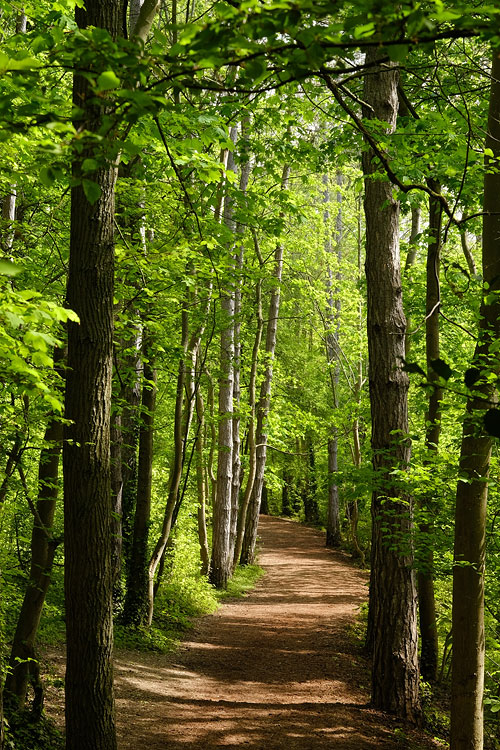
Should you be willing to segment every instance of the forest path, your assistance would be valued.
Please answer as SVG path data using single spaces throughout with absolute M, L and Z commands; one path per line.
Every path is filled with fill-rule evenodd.
M 202 618 L 176 654 L 163 656 L 152 653 L 121 652 L 116 655 L 116 680 L 119 750 L 210 750 L 240 746 L 254 750 L 347 750 L 436 747 L 430 741 L 410 732 L 394 733 L 397 724 L 387 717 L 366 707 L 369 698 L 367 665 L 348 630 L 367 594 L 367 575 L 353 566 L 346 554 L 324 548 L 324 535 L 293 522 L 262 516 L 259 531 L 262 540 L 260 562 L 267 572 L 247 597 L 224 604 L 216 614 Z

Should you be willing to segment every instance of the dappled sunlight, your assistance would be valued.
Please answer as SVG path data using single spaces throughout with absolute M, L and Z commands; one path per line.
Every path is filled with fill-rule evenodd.
M 367 593 L 367 574 L 353 567 L 345 554 L 324 548 L 322 535 L 292 522 L 265 517 L 261 524 L 262 545 L 261 562 L 267 572 L 247 598 L 226 602 L 216 614 L 201 619 L 175 655 L 144 654 L 119 657 L 116 664 L 118 721 L 126 716 L 127 730 L 121 730 L 119 750 L 133 750 L 147 737 L 148 750 L 208 750 L 230 747 L 243 747 L 255 750 L 325 750 L 335 744 L 336 750 L 357 750 L 394 747 L 387 721 L 367 707 L 368 693 L 366 662 L 347 632 L 347 624 L 353 621 Z M 134 731 L 130 730 L 132 716 Z

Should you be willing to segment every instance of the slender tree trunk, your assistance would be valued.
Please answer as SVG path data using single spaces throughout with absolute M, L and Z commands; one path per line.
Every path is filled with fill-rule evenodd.
M 155 574 L 162 558 L 169 538 L 182 475 L 184 446 L 183 423 L 183 403 L 186 378 L 186 360 L 188 344 L 188 329 L 187 312 L 182 311 L 182 353 L 178 367 L 174 422 L 174 454 L 169 476 L 169 486 L 163 521 L 161 531 L 150 559 L 148 571 L 148 607 L 147 626 L 151 625 L 153 616 L 155 589 Z
M 329 229 L 329 212 L 327 208 L 324 212 L 323 218 L 326 233 L 325 240 L 325 252 L 327 256 L 328 267 L 326 324 L 328 328 L 326 335 L 326 350 L 328 362 L 334 413 L 338 407 L 338 399 L 339 369 L 338 354 L 340 327 L 340 290 L 338 286 L 341 276 L 340 272 L 342 229 L 342 194 L 338 190 L 336 197 L 338 205 L 335 238 L 337 261 L 337 288 L 334 290 L 333 275 L 333 270 L 328 256 L 334 254 Z M 340 547 L 341 541 L 341 531 L 339 493 L 336 478 L 338 470 L 338 430 L 334 424 L 332 431 L 332 436 L 328 438 L 328 503 L 326 537 L 326 546 L 330 548 Z M 327 204 L 330 199 L 328 184 L 328 175 L 324 175 L 323 182 L 325 186 L 324 200 Z M 337 186 L 342 186 L 342 175 L 337 173 Z
M 16 203 L 17 195 L 16 186 L 12 185 L 8 194 L 3 198 L 2 205 L 2 225 L 1 242 L 0 246 L 4 255 L 9 255 L 12 251 L 14 240 L 14 224 L 16 216 Z
M 234 409 L 233 402 L 235 339 L 235 293 L 233 282 L 229 280 L 227 289 L 223 290 L 220 303 L 223 321 L 220 339 L 220 359 L 218 445 L 217 484 L 216 500 L 213 510 L 212 554 L 209 580 L 216 588 L 226 589 L 232 568 L 230 541 L 232 506 L 233 459 L 233 429 Z M 224 209 L 224 222 L 231 231 L 236 230 L 233 218 L 233 206 L 231 198 L 227 194 Z M 235 171 L 234 157 L 231 152 L 228 157 L 228 170 Z M 237 132 L 234 127 L 231 132 L 231 139 L 236 142 Z M 235 269 L 234 257 L 230 266 Z
M 198 387 L 196 391 L 196 410 L 198 425 L 196 439 L 196 470 L 198 501 L 197 518 L 198 532 L 198 536 L 200 548 L 201 570 L 202 575 L 207 575 L 209 570 L 210 560 L 210 556 L 207 531 L 206 514 L 206 507 L 208 494 L 207 481 L 207 473 L 205 469 L 204 458 L 205 428 L 205 411 L 201 389 Z
M 452 669 L 451 750 L 483 750 L 483 703 L 485 646 L 484 623 L 484 587 L 486 507 L 492 438 L 483 428 L 482 419 L 497 398 L 496 389 L 490 375 L 499 376 L 498 353 L 492 349 L 500 337 L 500 256 L 498 252 L 498 238 L 500 234 L 500 217 L 498 213 L 498 196 L 500 192 L 500 175 L 497 166 L 500 155 L 500 50 L 496 49 L 493 53 L 489 110 L 485 148 L 494 154 L 485 158 L 482 258 L 484 283 L 487 293 L 483 297 L 479 321 L 479 335 L 472 365 L 478 371 L 473 393 L 468 400 L 463 429 L 460 462 L 460 474 L 456 497 L 452 624 L 453 640 Z M 489 416 L 497 416 L 499 412 L 490 412 Z
M 403 311 L 399 251 L 399 203 L 393 199 L 393 186 L 386 180 L 371 178 L 377 171 L 377 160 L 372 150 L 367 150 L 362 158 L 365 181 L 367 319 L 373 460 L 377 486 L 372 495 L 372 565 L 371 569 L 368 636 L 373 655 L 372 682 L 372 703 L 377 708 L 393 712 L 414 721 L 419 715 L 416 597 L 415 577 L 412 568 L 411 541 L 411 500 L 394 482 L 391 473 L 395 468 L 404 469 L 409 459 L 407 396 L 408 378 L 400 366 L 404 357 L 406 323 Z M 389 63 L 379 68 L 374 67 L 364 83 L 364 120 L 375 119 L 387 123 L 387 132 L 395 129 L 398 103 L 397 89 L 398 73 L 394 65 Z M 376 63 L 381 52 L 371 49 L 366 56 L 367 63 Z
M 122 458 L 122 415 L 116 412 L 111 416 L 110 437 L 111 487 L 112 509 L 112 540 L 113 544 L 112 555 L 112 562 L 114 590 L 114 601 L 121 600 L 121 584 L 120 580 L 123 542 L 122 524 L 123 506 L 123 481 Z
M 246 524 L 247 513 L 253 489 L 256 472 L 256 445 L 255 422 L 256 400 L 256 387 L 258 358 L 261 342 L 263 326 L 262 307 L 262 282 L 259 278 L 256 289 L 256 301 L 257 323 L 253 346 L 249 384 L 249 400 L 250 414 L 248 428 L 248 455 L 249 459 L 248 474 L 243 498 L 239 512 L 233 562 L 233 569 L 237 565 L 241 555 Z M 256 242 L 256 248 L 258 252 L 260 262 L 262 259 Z
M 154 421 L 156 399 L 156 371 L 151 360 L 151 354 L 147 344 L 144 348 L 145 358 L 143 372 L 142 408 L 139 444 L 137 498 L 134 522 L 134 529 L 129 572 L 123 618 L 127 624 L 142 625 L 147 621 L 148 609 L 148 543 L 151 509 Z
M 409 275 L 411 269 L 414 265 L 416 261 L 418 248 L 418 240 L 421 230 L 421 210 L 420 206 L 411 206 L 411 228 L 409 244 L 404 270 L 405 278 Z M 408 332 L 411 327 L 411 322 L 409 316 L 407 319 L 407 332 L 405 342 L 405 358 L 407 358 L 410 352 L 411 344 L 411 339 Z
M 242 239 L 247 227 L 240 222 L 236 222 L 235 228 L 237 237 L 236 266 L 237 277 L 235 286 L 234 305 L 234 342 L 233 415 L 232 436 L 233 440 L 232 455 L 231 519 L 229 540 L 230 560 L 233 561 L 237 534 L 242 471 L 240 449 L 240 428 L 241 424 L 240 413 L 241 389 L 240 382 L 241 360 L 241 320 L 242 298 L 242 280 L 244 257 L 244 247 Z M 248 146 L 249 116 L 242 124 L 242 134 L 243 154 L 246 160 L 242 162 L 239 185 L 239 189 L 242 196 L 246 195 L 251 169 L 249 154 L 245 152 Z
M 31 559 L 29 580 L 21 608 L 13 641 L 10 658 L 10 670 L 6 678 L 5 691 L 13 708 L 22 708 L 26 701 L 28 686 L 31 681 L 35 692 L 35 702 L 37 710 L 41 710 L 43 699 L 43 692 L 38 677 L 38 667 L 35 657 L 35 643 L 42 610 L 49 584 L 54 556 L 59 540 L 55 540 L 52 535 L 53 522 L 59 488 L 59 465 L 62 446 L 63 430 L 61 419 L 54 416 L 50 419 L 44 435 L 44 446 L 40 455 L 38 477 L 38 498 L 36 503 L 31 542 Z
M 273 364 L 277 335 L 277 324 L 279 315 L 280 299 L 280 292 L 283 264 L 283 245 L 278 243 L 275 250 L 273 280 L 274 284 L 271 293 L 267 326 L 265 351 L 266 359 L 264 378 L 261 385 L 259 402 L 257 409 L 256 444 L 256 471 L 252 494 L 249 506 L 240 562 L 244 565 L 253 563 L 255 558 L 255 547 L 257 538 L 258 522 L 267 453 L 267 428 L 266 424 L 270 406 L 271 391 L 273 372 Z M 281 184 L 283 190 L 287 190 L 290 171 L 289 165 L 284 165 Z
M 440 355 L 439 324 L 440 284 L 439 280 L 440 270 L 441 232 L 442 208 L 440 202 L 431 196 L 429 200 L 429 239 L 427 255 L 426 308 L 426 352 L 428 381 L 434 386 L 430 392 L 426 420 L 426 447 L 433 454 L 437 454 L 441 427 L 441 401 L 443 397 L 443 390 L 437 385 L 438 377 L 432 367 L 432 361 L 438 359 Z M 421 645 L 420 667 L 422 676 L 426 681 L 434 682 L 437 674 L 438 656 L 438 641 L 434 587 L 433 561 L 432 526 L 431 521 L 426 521 L 419 526 L 425 541 L 425 552 L 420 557 L 420 568 L 417 576 Z M 422 508 L 431 518 L 432 512 L 432 498 L 422 500 Z M 428 179 L 428 185 L 435 193 L 439 193 L 441 189 L 439 182 L 434 179 Z

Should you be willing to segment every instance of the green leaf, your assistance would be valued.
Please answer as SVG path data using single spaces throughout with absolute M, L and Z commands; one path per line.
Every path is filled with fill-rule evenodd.
M 419 374 L 426 377 L 426 373 L 417 363 L 404 361 L 403 367 L 403 371 L 415 374 Z
M 19 266 L 11 261 L 7 259 L 0 259 L 0 274 L 3 275 L 12 277 L 18 275 L 23 270 L 21 266 Z
M 495 408 L 491 408 L 485 413 L 483 417 L 483 421 L 484 427 L 487 433 L 495 437 L 500 437 L 500 410 Z
M 47 187 L 51 187 L 55 180 L 56 176 L 53 169 L 50 167 L 42 167 L 39 173 L 39 176 L 41 183 Z
M 434 372 L 445 380 L 447 380 L 452 376 L 453 371 L 449 365 L 445 361 L 440 358 L 438 358 L 430 361 L 430 365 Z
M 99 164 L 96 160 L 91 158 L 86 158 L 83 162 L 81 166 L 82 171 L 85 172 L 89 172 L 94 171 L 98 168 Z
M 85 195 L 87 199 L 91 205 L 95 204 L 100 197 L 102 192 L 100 186 L 95 182 L 91 180 L 87 179 L 82 179 L 82 185 Z
M 104 91 L 109 90 L 117 88 L 121 85 L 121 81 L 112 70 L 108 70 L 110 71 L 105 71 L 98 76 L 97 81 L 98 91 Z
M 472 388 L 479 379 L 481 374 L 480 370 L 474 367 L 471 367 L 465 372 L 464 377 L 464 381 L 467 388 Z

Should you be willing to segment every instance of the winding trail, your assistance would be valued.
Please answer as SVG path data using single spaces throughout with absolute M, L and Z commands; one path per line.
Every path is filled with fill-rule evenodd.
M 345 554 L 325 549 L 323 535 L 293 522 L 262 516 L 259 530 L 262 542 L 260 561 L 267 573 L 247 597 L 224 604 L 216 614 L 202 618 L 176 655 L 119 652 L 116 662 L 116 677 L 119 750 L 210 750 L 240 746 L 254 750 L 354 750 L 436 747 L 431 742 L 413 733 L 393 734 L 397 724 L 390 718 L 368 707 L 367 665 L 348 631 L 367 592 L 367 575 L 354 567 Z

